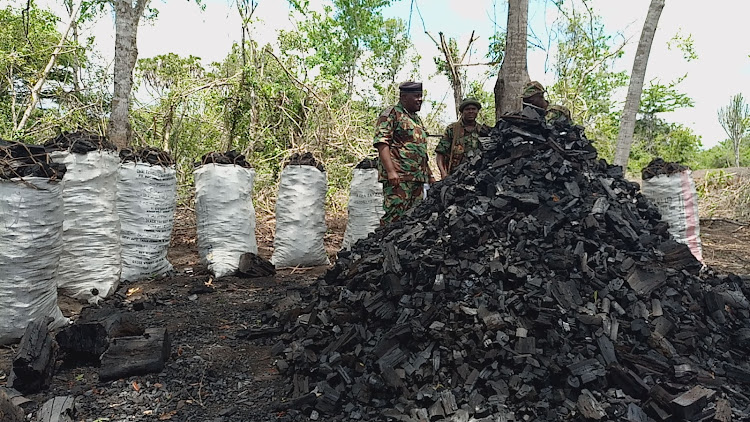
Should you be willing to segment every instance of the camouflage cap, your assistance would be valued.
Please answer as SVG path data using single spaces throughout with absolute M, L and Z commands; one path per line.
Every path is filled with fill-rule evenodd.
M 523 98 L 528 98 L 534 95 L 539 94 L 543 94 L 546 90 L 540 82 L 536 81 L 531 81 L 526 84 L 523 89 L 521 96 Z
M 458 108 L 459 112 L 463 112 L 464 108 L 470 105 L 474 105 L 475 106 L 479 109 L 483 108 L 481 104 L 478 100 L 474 98 L 466 98 L 460 103 Z
M 399 90 L 402 92 L 423 92 L 422 83 L 420 82 L 406 81 L 408 82 L 404 82 L 399 85 Z
M 569 121 L 571 118 L 571 114 L 570 110 L 566 107 L 561 105 L 555 105 L 551 105 L 547 108 L 547 112 L 546 116 L 548 120 L 556 119 L 562 117 L 566 117 Z

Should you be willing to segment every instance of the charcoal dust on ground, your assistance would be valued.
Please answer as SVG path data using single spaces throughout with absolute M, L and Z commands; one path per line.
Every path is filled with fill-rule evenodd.
M 428 197 L 403 220 L 376 231 L 347 252 L 340 252 L 337 263 L 304 299 L 310 303 L 282 320 L 287 330 L 271 350 L 278 356 L 277 367 L 288 378 L 290 398 L 280 408 L 322 420 L 466 421 L 599 420 L 620 421 L 743 420 L 750 418 L 750 401 L 743 391 L 750 384 L 748 287 L 739 276 L 719 277 L 701 266 L 684 245 L 673 242 L 656 208 L 639 193 L 639 186 L 623 178 L 622 170 L 601 160 L 579 126 L 548 125 L 530 116 L 511 116 L 496 126 L 483 154 L 431 188 Z

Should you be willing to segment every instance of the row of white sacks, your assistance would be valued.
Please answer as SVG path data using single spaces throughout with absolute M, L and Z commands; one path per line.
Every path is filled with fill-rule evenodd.
M 67 170 L 62 182 L 39 178 L 25 178 L 21 180 L 0 180 L 0 344 L 19 340 L 29 322 L 38 318 L 50 317 L 50 328 L 57 328 L 67 323 L 57 305 L 57 288 L 65 295 L 95 303 L 113 293 L 121 280 L 135 280 L 165 273 L 173 269 L 167 258 L 176 204 L 176 174 L 173 168 L 140 163 L 121 163 L 115 152 L 96 151 L 85 154 L 54 152 L 50 154 L 54 161 L 66 164 Z M 234 165 L 208 164 L 195 170 L 198 245 L 201 261 L 218 277 L 233 273 L 237 268 L 240 256 L 246 252 L 258 253 L 255 235 L 255 214 L 252 202 L 254 170 Z M 326 231 L 324 206 L 327 184 L 325 173 L 314 167 L 290 165 L 282 171 L 277 202 L 273 263 L 278 267 L 329 265 L 322 239 Z M 348 247 L 374 230 L 382 213 L 382 193 L 375 169 L 355 169 L 352 182 L 348 223 L 343 246 Z
M 245 252 L 257 253 L 257 245 L 255 237 L 255 213 L 252 201 L 252 193 L 255 175 L 254 170 L 232 165 L 211 164 L 202 166 L 194 172 L 196 192 L 195 202 L 196 208 L 199 256 L 209 270 L 218 277 L 237 271 L 240 256 Z M 330 264 L 324 245 L 324 237 L 327 229 L 325 219 L 325 199 L 328 188 L 326 174 L 314 166 L 304 165 L 288 165 L 283 169 L 280 179 L 276 203 L 274 245 L 271 261 L 277 268 L 318 266 Z M 378 181 L 378 169 L 354 169 L 350 190 L 347 225 L 342 244 L 342 249 L 348 249 L 358 240 L 366 237 L 378 227 L 380 218 L 383 214 L 382 186 Z

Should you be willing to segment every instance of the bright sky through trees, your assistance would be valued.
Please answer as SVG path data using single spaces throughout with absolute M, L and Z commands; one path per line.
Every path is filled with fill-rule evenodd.
M 718 109 L 728 103 L 731 96 L 739 92 L 750 98 L 750 47 L 746 42 L 746 18 L 750 13 L 750 2 L 738 0 L 718 0 L 708 3 L 697 0 L 670 0 L 663 10 L 652 49 L 645 82 L 655 78 L 667 83 L 687 73 L 688 77 L 677 87 L 695 100 L 695 107 L 678 110 L 663 116 L 666 120 L 684 124 L 702 136 L 704 149 L 715 145 L 726 137 L 716 117 Z M 436 37 L 441 30 L 448 37 L 457 38 L 460 48 L 464 48 L 473 29 L 479 37 L 471 54 L 472 62 L 485 62 L 488 41 L 495 29 L 504 29 L 508 2 L 501 0 L 416 0 L 400 0 L 385 11 L 386 17 L 397 16 L 410 23 L 410 31 L 415 47 L 422 58 L 421 73 L 430 100 L 447 102 L 447 110 L 454 109 L 449 83 L 443 75 L 437 76 L 432 58 L 438 53 L 433 41 L 424 34 L 424 28 Z M 235 5 L 229 0 L 204 0 L 204 12 L 191 2 L 153 0 L 151 5 L 160 11 L 156 21 L 142 25 L 139 31 L 139 58 L 169 53 L 200 56 L 206 63 L 221 60 L 229 52 L 232 43 L 240 39 L 240 25 Z M 650 0 L 615 1 L 611 0 L 594 0 L 589 2 L 602 17 L 608 31 L 621 33 L 628 42 L 625 57 L 617 63 L 619 70 L 630 71 L 634 53 Z M 275 42 L 277 29 L 292 29 L 286 0 L 260 0 L 255 15 L 259 20 L 253 35 L 260 43 Z M 550 1 L 531 0 L 529 12 L 530 32 L 542 45 L 555 45 L 550 39 L 552 25 L 558 10 Z M 529 53 L 529 76 L 546 84 L 552 83 L 551 62 L 554 51 L 545 52 L 537 48 Z M 88 31 L 96 36 L 98 49 L 109 61 L 113 57 L 114 41 L 114 23 L 109 17 L 103 17 Z M 692 36 L 698 59 L 688 63 L 678 49 L 669 50 L 666 43 L 678 33 Z M 486 67 L 471 67 L 468 79 L 486 81 L 485 88 L 490 91 L 495 79 L 485 74 Z M 43 7 L 50 5 L 59 16 L 66 14 L 57 0 L 43 0 L 38 3 Z M 446 114 L 446 122 L 452 118 Z

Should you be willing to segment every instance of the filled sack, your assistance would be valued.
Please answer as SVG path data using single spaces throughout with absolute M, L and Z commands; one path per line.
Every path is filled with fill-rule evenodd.
M 668 174 L 661 174 L 648 178 L 644 178 L 642 182 L 642 193 L 657 206 L 662 216 L 662 220 L 669 224 L 669 232 L 675 240 L 688 246 L 693 255 L 701 262 L 703 262 L 702 247 L 700 236 L 700 224 L 697 191 L 689 169 Z
M 327 181 L 326 174 L 314 165 L 287 165 L 281 173 L 275 211 L 276 221 L 274 240 L 274 250 L 270 261 L 277 267 L 316 266 L 330 264 L 324 245 L 324 238 L 326 230 L 325 213 L 325 201 L 327 189 Z
M 348 216 L 347 223 L 342 243 L 342 249 L 349 250 L 356 241 L 366 237 L 380 225 L 380 218 L 384 215 L 382 185 L 378 180 L 378 168 L 355 168 L 353 172 L 347 210 Z
M 0 345 L 15 342 L 22 337 L 28 324 L 34 320 L 50 318 L 49 328 L 54 329 L 65 325 L 69 321 L 62 314 L 57 303 L 57 271 L 63 247 L 62 238 L 64 213 L 61 183 L 42 177 L 26 177 L 11 179 L 0 178 Z
M 121 279 L 131 281 L 161 275 L 174 269 L 167 258 L 174 221 L 177 198 L 177 184 L 176 171 L 173 167 L 134 161 L 120 163 L 117 190 L 117 207 L 121 227 L 120 232 L 122 268 Z
M 116 206 L 118 171 L 120 160 L 116 152 L 109 150 L 94 150 L 85 152 L 53 151 L 49 153 L 54 162 L 66 164 L 67 170 L 63 185 L 64 218 L 63 229 L 63 252 L 61 257 L 58 278 L 58 286 L 63 294 L 92 303 L 97 303 L 114 292 L 119 284 L 121 268 L 120 235 L 120 222 Z
M 209 163 L 200 166 L 194 173 L 196 194 L 195 201 L 197 224 L 198 251 L 202 263 L 217 277 L 234 274 L 238 268 L 240 256 L 247 252 L 258 253 L 255 235 L 256 218 L 252 198 L 255 170 L 233 164 L 221 164 Z

